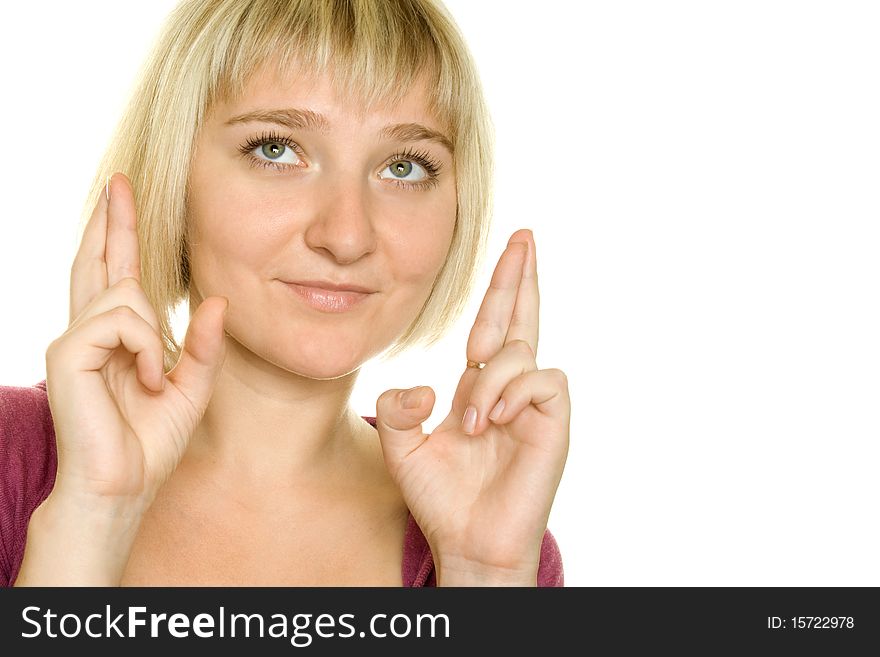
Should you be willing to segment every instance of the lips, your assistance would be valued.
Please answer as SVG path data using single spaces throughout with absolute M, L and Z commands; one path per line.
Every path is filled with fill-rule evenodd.
M 342 289 L 330 289 L 313 285 L 316 283 L 321 286 L 332 285 L 325 282 L 314 281 L 298 282 L 284 282 L 286 286 L 297 298 L 318 311 L 328 313 L 340 313 L 350 311 L 359 305 L 373 293 L 360 286 L 354 286 L 347 284 L 341 285 Z M 304 283 L 313 283 L 310 286 Z
M 376 291 L 353 283 L 335 283 L 327 281 L 315 280 L 299 280 L 297 281 L 284 281 L 289 284 L 293 284 L 305 287 L 321 289 L 338 292 L 347 291 L 363 293 L 371 293 Z

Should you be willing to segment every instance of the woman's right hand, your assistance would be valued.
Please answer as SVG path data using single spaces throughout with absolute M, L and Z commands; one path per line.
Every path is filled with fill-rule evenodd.
M 15 586 L 114 586 L 120 584 L 144 513 L 179 463 L 211 397 L 225 355 L 224 318 L 227 301 L 221 297 L 205 298 L 191 318 L 180 358 L 168 375 L 164 373 L 163 351 L 157 317 L 140 284 L 140 262 L 133 191 L 126 176 L 116 173 L 111 179 L 109 201 L 102 193 L 91 217 L 71 269 L 69 328 L 46 351 L 47 392 L 57 443 L 57 467 L 54 487 L 45 501 L 33 511 L 28 526 L 25 550 Z
M 140 264 L 134 196 L 127 176 L 117 173 L 110 180 L 110 200 L 102 193 L 87 226 L 71 269 L 69 329 L 50 344 L 46 354 L 47 391 L 56 435 L 58 463 L 54 496 L 72 496 L 78 499 L 106 500 L 117 507 L 121 504 L 145 511 L 178 465 L 209 402 L 225 356 L 224 319 L 228 302 L 222 297 L 207 297 L 191 318 L 180 359 L 168 374 L 164 373 L 163 350 L 157 317 L 140 284 Z

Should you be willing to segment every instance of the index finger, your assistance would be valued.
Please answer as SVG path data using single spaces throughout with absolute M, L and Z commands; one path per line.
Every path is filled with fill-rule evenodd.
M 108 287 L 107 282 L 106 264 L 104 260 L 105 247 L 106 243 L 108 199 L 105 187 L 101 192 L 92 214 L 84 230 L 79 247 L 71 268 L 69 319 L 70 326 L 95 296 Z M 106 184 L 109 185 L 109 177 Z
M 115 174 L 108 179 L 105 190 L 100 196 L 83 234 L 81 243 L 71 269 L 69 324 L 73 323 L 87 305 L 99 294 L 125 277 L 133 277 L 140 281 L 140 267 L 133 194 L 128 180 L 124 174 Z

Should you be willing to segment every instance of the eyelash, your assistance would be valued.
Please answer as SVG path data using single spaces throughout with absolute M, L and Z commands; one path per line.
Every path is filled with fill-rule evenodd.
M 425 169 L 427 176 L 424 180 L 413 182 L 391 179 L 392 183 L 403 188 L 418 190 L 425 190 L 438 185 L 438 175 L 442 167 L 440 163 L 430 157 L 427 152 L 408 149 L 391 157 L 384 166 L 388 166 L 402 160 L 414 161 Z M 292 139 L 274 132 L 265 132 L 258 136 L 251 138 L 239 148 L 242 155 L 248 159 L 250 165 L 254 167 L 271 168 L 281 171 L 293 168 L 299 168 L 298 165 L 274 162 L 255 157 L 251 154 L 253 150 L 267 143 L 280 143 L 290 148 L 299 156 L 304 156 L 302 149 Z

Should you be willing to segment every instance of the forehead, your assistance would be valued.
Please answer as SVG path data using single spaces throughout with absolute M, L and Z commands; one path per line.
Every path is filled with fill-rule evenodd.
M 416 80 L 402 96 L 393 102 L 381 101 L 369 105 L 363 94 L 355 92 L 347 93 L 336 85 L 332 73 L 320 73 L 289 71 L 280 74 L 273 67 L 263 66 L 247 80 L 240 96 L 224 100 L 215 107 L 221 120 L 254 111 L 301 110 L 308 112 L 314 124 L 309 127 L 326 131 L 333 131 L 334 123 L 354 119 L 367 125 L 381 125 L 401 123 L 417 123 L 442 133 L 447 132 L 443 123 L 431 110 L 427 101 L 428 88 L 424 77 Z

